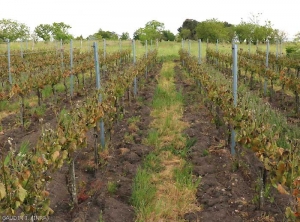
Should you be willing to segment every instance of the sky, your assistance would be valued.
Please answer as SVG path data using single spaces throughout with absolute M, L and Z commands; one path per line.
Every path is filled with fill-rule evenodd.
M 198 0 L 147 0 L 85 0 L 83 1 L 73 0 L 3 0 L 0 3 L 0 19 L 11 19 L 25 24 L 30 27 L 30 31 L 33 32 L 35 27 L 40 24 L 51 24 L 54 22 L 63 22 L 73 27 L 68 31 L 76 37 L 81 35 L 85 38 L 90 35 L 96 33 L 100 28 L 105 31 L 113 31 L 119 34 L 127 32 L 132 36 L 135 30 L 144 26 L 148 21 L 155 20 L 164 23 L 165 29 L 177 34 L 177 29 L 181 26 L 185 19 L 193 19 L 200 22 L 209 19 L 215 18 L 221 21 L 226 21 L 235 25 L 240 23 L 241 19 L 248 21 L 252 14 L 256 15 L 261 12 L 260 20 L 260 24 L 264 26 L 265 20 L 270 20 L 274 28 L 287 32 L 289 38 L 293 38 L 296 33 L 300 32 L 300 23 L 299 0 L 287 0 L 283 1 L 275 0 L 213 0 L 204 1 Z

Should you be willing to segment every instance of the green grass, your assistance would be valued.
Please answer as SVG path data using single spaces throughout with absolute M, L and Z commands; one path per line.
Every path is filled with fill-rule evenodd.
M 181 90 L 177 91 L 174 82 L 174 63 L 168 62 L 163 64 L 163 67 L 158 79 L 158 84 L 156 88 L 151 106 L 152 110 L 151 115 L 153 118 L 145 144 L 154 146 L 155 150 L 145 158 L 141 169 L 139 169 L 135 185 L 136 189 L 133 196 L 133 206 L 135 207 L 137 215 L 137 221 L 178 221 L 178 218 L 192 208 L 196 207 L 194 204 L 195 191 L 199 183 L 193 178 L 191 165 L 186 164 L 183 158 L 187 157 L 188 150 L 194 145 L 195 141 L 187 138 L 182 133 L 185 128 L 188 124 L 182 121 L 183 109 L 183 96 Z M 144 197 L 146 189 L 150 190 L 150 197 Z
M 188 157 L 188 153 L 191 147 L 195 144 L 197 140 L 194 138 L 188 138 L 186 135 L 185 137 L 185 141 L 186 143 L 184 148 L 180 149 L 177 149 L 173 146 L 175 145 L 166 146 L 161 149 L 163 151 L 169 151 L 173 154 L 182 158 L 186 158 Z
M 181 92 L 169 93 L 169 91 L 168 91 L 163 88 L 159 86 L 158 86 L 155 91 L 154 95 L 154 99 L 152 103 L 152 107 L 155 109 L 159 110 L 164 108 L 164 107 L 173 105 L 177 103 L 182 103 L 183 101 L 183 97 Z
M 200 178 L 199 178 L 195 181 L 194 182 L 192 171 L 192 165 L 188 163 L 185 162 L 184 166 L 177 168 L 174 169 L 174 178 L 176 182 L 177 185 L 181 188 L 187 188 L 191 190 L 196 189 L 197 189 L 198 186 L 200 182 Z
M 151 129 L 148 134 L 148 136 L 146 140 L 146 144 L 151 145 L 155 147 L 158 147 L 160 143 L 159 140 L 159 132 L 155 129 Z
M 98 222 L 105 222 L 103 218 L 103 213 L 101 209 L 99 216 L 99 218 Z
M 0 112 L 4 111 L 8 112 L 6 111 L 14 111 L 18 109 L 19 109 L 20 106 L 18 102 L 11 103 L 10 101 L 4 100 L 2 101 L 0 101 Z
M 125 132 L 124 139 L 125 142 L 128 143 L 134 143 L 134 139 L 133 135 L 127 132 Z
M 40 105 L 42 106 L 37 106 L 30 109 L 31 113 L 37 115 L 37 117 L 41 117 L 44 116 L 44 115 L 46 111 L 46 105 L 44 104 Z
M 152 203 L 155 197 L 156 190 L 155 186 L 151 183 L 151 174 L 149 174 L 148 170 L 144 169 L 138 168 L 136 176 L 134 180 L 133 186 L 133 190 L 131 200 L 131 202 L 135 207 L 136 212 L 140 212 L 139 213 L 143 218 L 147 218 L 155 209 L 153 208 L 155 207 Z
M 127 121 L 128 124 L 140 122 L 140 116 L 135 116 L 128 118 Z
M 47 85 L 42 91 L 43 100 L 44 99 L 46 99 L 52 96 L 52 89 L 50 85 Z
M 143 169 L 150 173 L 156 173 L 160 172 L 163 168 L 161 164 L 161 161 L 157 153 L 153 152 L 149 154 L 145 157 L 145 158 L 143 162 Z
M 117 192 L 118 186 L 116 182 L 112 181 L 108 181 L 107 184 L 107 190 L 109 194 L 115 194 Z

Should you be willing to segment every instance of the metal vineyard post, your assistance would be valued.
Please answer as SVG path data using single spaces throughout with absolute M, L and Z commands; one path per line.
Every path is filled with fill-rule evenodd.
M 249 46 L 248 51 L 250 57 L 251 51 L 251 38 L 249 42 Z
M 21 58 L 23 58 L 23 46 L 22 48 L 23 41 L 20 41 L 20 48 L 21 54 Z
M 96 74 L 96 89 L 99 90 L 101 89 L 101 82 L 99 61 L 98 50 L 98 46 L 96 42 L 93 43 L 94 53 L 95 70 Z M 100 124 L 100 135 L 101 145 L 104 150 L 105 147 L 105 141 L 104 124 L 103 120 L 101 117 Z M 102 101 L 102 97 L 100 93 L 99 92 L 98 102 L 101 103 Z
M 74 92 L 74 82 L 73 67 L 73 41 L 71 38 L 70 43 L 70 74 L 71 72 L 70 79 L 70 95 L 72 99 Z
M 119 50 L 121 56 L 122 49 L 122 46 L 121 39 L 119 39 Z M 122 62 L 122 57 L 120 56 L 120 66 Z
M 132 40 L 132 44 L 133 56 L 133 63 L 135 66 L 136 62 L 136 53 L 135 40 Z M 136 98 L 137 92 L 137 79 L 135 75 L 134 80 L 134 95 Z
M 182 50 L 184 50 L 184 39 L 182 39 Z M 182 61 L 182 66 L 184 66 L 184 58 Z
M 63 47 L 62 38 L 60 41 L 60 48 L 61 54 L 60 52 L 61 56 L 61 67 L 63 73 L 64 70 L 64 58 L 63 51 Z
M 237 70 L 237 43 L 236 45 L 234 41 L 232 47 L 233 68 L 232 66 L 233 82 L 233 104 L 235 108 L 237 105 Z M 235 148 L 236 144 L 235 137 L 235 133 L 234 126 L 231 126 L 231 154 L 234 155 L 235 155 Z
M 9 82 L 12 86 L 12 80 L 11 69 L 10 64 L 11 66 L 11 62 L 10 58 L 11 60 L 10 55 L 10 43 L 8 38 L 7 43 L 7 49 L 8 63 L 8 70 L 9 78 Z
M 201 62 L 201 39 L 199 39 L 198 42 L 198 63 L 200 66 Z
M 145 46 L 145 56 L 147 60 L 148 54 L 148 47 L 147 43 L 148 45 L 147 41 L 146 39 Z M 146 66 L 145 76 L 147 79 L 148 70 L 148 66 Z
M 266 65 L 265 63 L 266 69 L 266 73 L 268 69 L 268 67 L 269 63 L 268 65 L 269 60 L 268 62 L 269 56 L 269 42 L 268 38 L 266 42 L 267 44 L 266 59 Z M 264 96 L 266 96 L 267 92 L 267 76 L 265 76 L 264 85 Z

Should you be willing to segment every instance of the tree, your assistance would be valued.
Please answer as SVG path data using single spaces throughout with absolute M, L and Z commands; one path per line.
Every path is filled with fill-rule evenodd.
M 50 41 L 52 32 L 52 26 L 49 24 L 41 24 L 35 27 L 34 32 L 37 36 L 45 41 L 45 42 Z
M 123 40 L 129 40 L 130 37 L 128 32 L 123 32 L 121 35 L 120 39 Z
M 18 39 L 22 39 L 23 40 L 29 38 L 30 34 L 29 27 L 24 24 L 25 23 L 20 23 L 14 20 L 8 19 L 4 19 L 0 20 L 0 40 L 5 41 L 8 39 L 11 41 L 14 41 Z
M 265 25 L 263 26 L 259 25 L 255 28 L 254 33 L 255 38 L 260 40 L 262 42 L 266 42 L 267 39 L 269 39 L 271 43 L 274 43 L 275 39 L 275 31 L 273 30 L 271 22 L 267 20 L 266 22 L 265 20 Z
M 294 42 L 300 42 L 300 32 L 296 33 L 298 34 L 295 34 Z
M 62 40 L 63 42 L 67 42 L 69 40 L 73 38 L 73 37 L 70 33 L 69 35 L 68 29 L 72 28 L 71 27 L 71 26 L 64 23 L 63 22 L 57 23 L 54 22 L 52 25 L 52 34 L 54 39 L 59 41 Z
M 191 34 L 191 33 L 190 29 L 183 28 L 182 30 L 181 28 L 180 35 L 182 39 L 186 39 L 190 38 Z
M 288 39 L 288 34 L 284 31 L 276 29 L 274 30 L 275 36 L 275 38 L 281 42 L 287 41 Z
M 225 29 L 227 34 L 227 40 L 228 42 L 232 42 L 232 39 L 234 39 L 236 35 L 235 28 L 235 27 L 233 24 L 232 26 L 228 26 L 226 27 L 225 25 Z
M 163 40 L 168 41 L 174 41 L 175 39 L 175 35 L 169 30 L 163 30 L 162 32 L 163 36 Z
M 143 28 L 140 28 L 134 32 L 133 37 L 134 40 L 140 40 L 140 36 L 142 33 L 143 32 Z
M 191 19 L 186 19 L 183 23 L 181 27 L 177 29 L 180 34 L 181 37 L 185 39 L 192 39 L 196 40 L 197 39 L 196 28 L 199 22 L 195 20 Z M 189 32 L 187 31 L 188 29 L 189 31 Z M 188 35 L 188 36 L 186 35 L 187 33 Z M 185 33 L 182 33 L 183 32 Z
M 105 31 L 101 29 L 99 29 L 98 32 L 93 34 L 93 36 L 94 38 L 99 40 L 102 39 L 113 40 L 117 40 L 118 38 L 118 34 L 117 34 L 114 32 L 109 31 Z
M 109 31 L 105 31 L 101 29 L 99 29 L 99 32 L 98 30 L 97 34 L 102 36 L 103 39 L 109 39 L 114 40 L 118 39 L 118 35 L 114 32 Z
M 97 33 L 92 34 L 94 35 L 89 35 L 87 38 L 87 40 L 102 40 L 102 36 L 99 34 Z
M 134 38 L 138 38 L 141 42 L 143 45 L 147 39 L 148 41 L 157 39 L 161 41 L 163 36 L 162 33 L 164 29 L 164 23 L 159 22 L 155 20 L 153 20 L 146 23 L 144 28 L 141 28 L 137 30 L 134 34 Z
M 164 23 L 159 22 L 155 20 L 154 20 L 147 22 L 145 26 L 145 28 L 152 29 L 158 32 L 159 33 L 161 33 L 164 29 Z
M 82 35 L 78 36 L 74 39 L 77 40 L 83 40 L 84 39 Z
M 228 38 L 228 32 L 224 24 L 224 22 L 221 22 L 216 19 L 210 19 L 199 23 L 198 24 L 196 28 L 197 37 L 202 40 L 210 39 L 208 40 L 215 43 L 217 40 L 227 40 Z
M 243 19 L 242 19 L 240 24 L 236 26 L 235 30 L 240 42 L 242 42 L 246 40 L 246 42 L 253 41 L 255 44 L 257 40 L 261 42 L 265 42 L 268 38 L 271 42 L 274 42 L 276 35 L 276 31 L 272 28 L 272 24 L 269 20 L 265 21 L 265 25 L 260 25 L 260 21 L 259 17 L 261 16 L 261 13 L 260 13 L 256 15 L 252 14 L 251 15 L 248 22 L 243 21 Z
M 250 23 L 244 22 L 243 20 L 235 27 L 235 31 L 237 36 L 240 43 L 244 42 L 246 40 L 247 42 L 251 40 L 252 39 L 256 39 L 253 34 L 255 26 L 254 26 Z

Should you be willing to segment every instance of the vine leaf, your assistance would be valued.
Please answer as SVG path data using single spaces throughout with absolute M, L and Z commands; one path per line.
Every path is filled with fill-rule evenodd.
M 287 194 L 288 195 L 289 194 L 281 184 L 278 184 L 277 189 L 281 194 Z
M 27 191 L 20 185 L 19 184 L 18 193 L 18 197 L 21 202 L 23 202 L 27 194 Z
M 11 154 L 9 153 L 6 157 L 4 161 L 4 165 L 7 166 L 10 160 L 10 158 Z
M 0 200 L 4 198 L 6 196 L 6 192 L 5 187 L 3 183 L 0 183 Z
M 52 161 L 54 162 L 60 154 L 59 151 L 55 151 L 52 155 Z

